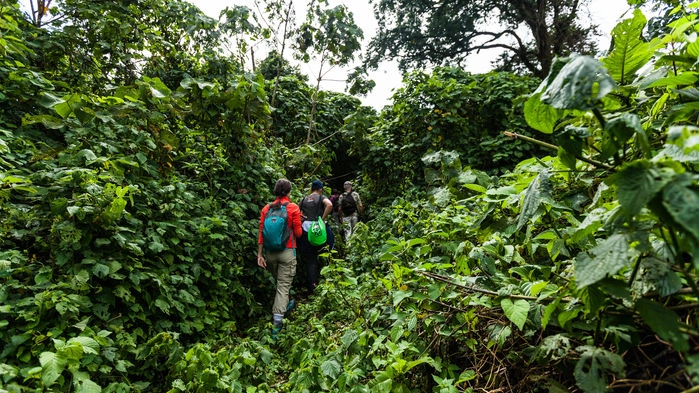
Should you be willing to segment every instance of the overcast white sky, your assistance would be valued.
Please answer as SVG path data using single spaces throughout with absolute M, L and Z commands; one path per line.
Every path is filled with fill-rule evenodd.
M 610 38 L 609 34 L 620 18 L 629 8 L 626 0 L 591 0 L 590 9 L 594 22 L 600 25 L 600 30 L 605 36 L 600 38 L 600 49 L 608 48 Z M 366 97 L 359 97 L 364 104 L 380 109 L 389 102 L 393 89 L 400 87 L 402 78 L 395 64 L 385 64 L 370 76 L 376 83 L 375 89 Z M 377 25 L 369 0 L 330 0 L 331 7 L 344 2 L 353 13 L 355 21 L 364 32 L 364 44 L 374 35 Z M 254 10 L 254 0 L 188 0 L 209 16 L 217 19 L 221 10 L 226 7 L 231 7 L 235 5 L 246 5 Z M 321 85 L 322 89 L 342 92 L 345 87 L 344 83 L 348 70 L 337 68 L 328 73 Z M 465 66 L 466 70 L 475 73 L 488 72 L 491 68 L 490 62 L 497 56 L 498 52 L 486 52 L 472 59 L 470 63 Z M 313 83 L 318 72 L 318 64 L 300 64 L 301 71 L 311 75 L 310 79 Z M 298 24 L 304 19 L 307 0 L 295 1 Z M 264 58 L 256 55 L 257 59 Z

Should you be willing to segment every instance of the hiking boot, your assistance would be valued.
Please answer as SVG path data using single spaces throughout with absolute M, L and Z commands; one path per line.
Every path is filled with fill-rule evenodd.
M 281 323 L 280 325 L 274 325 L 270 332 L 270 335 L 273 341 L 276 341 L 278 338 L 278 336 L 281 331 L 282 327 Z

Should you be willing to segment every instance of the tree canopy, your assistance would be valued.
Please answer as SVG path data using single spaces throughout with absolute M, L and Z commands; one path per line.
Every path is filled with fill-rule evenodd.
M 448 1 L 408 0 L 372 0 L 379 30 L 371 40 L 368 48 L 367 64 L 375 68 L 381 60 L 396 59 L 403 72 L 412 68 L 422 68 L 425 64 L 440 65 L 460 65 L 467 61 L 468 57 L 487 49 L 500 49 L 504 51 L 498 63 L 500 70 L 525 71 L 541 78 L 547 75 L 555 56 L 565 56 L 571 53 L 590 54 L 596 51 L 594 36 L 597 26 L 584 24 L 587 0 L 466 0 Z

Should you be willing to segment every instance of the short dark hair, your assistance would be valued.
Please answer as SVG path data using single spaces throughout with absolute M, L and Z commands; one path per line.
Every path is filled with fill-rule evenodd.
M 282 178 L 277 181 L 274 188 L 274 195 L 278 197 L 285 196 L 289 194 L 292 186 L 290 181 L 284 178 Z

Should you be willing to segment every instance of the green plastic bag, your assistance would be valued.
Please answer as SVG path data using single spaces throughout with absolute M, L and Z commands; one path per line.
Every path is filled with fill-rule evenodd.
M 318 220 L 313 222 L 310 227 L 308 231 L 308 239 L 310 244 L 314 246 L 320 246 L 325 244 L 327 240 L 327 233 L 326 226 L 324 222 L 321 217 L 318 217 Z

